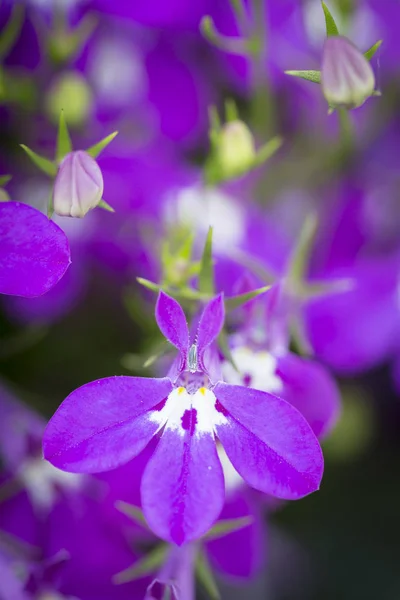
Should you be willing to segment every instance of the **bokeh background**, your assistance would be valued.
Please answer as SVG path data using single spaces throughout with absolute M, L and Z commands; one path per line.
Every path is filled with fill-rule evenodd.
M 64 279 L 47 295 L 35 300 L 3 297 L 0 308 L 0 376 L 13 394 L 47 419 L 73 389 L 93 379 L 118 374 L 152 374 L 142 365 L 160 339 L 152 318 L 155 296 L 137 283 L 137 276 L 159 281 L 163 243 L 182 227 L 195 232 L 199 251 L 209 224 L 214 225 L 218 287 L 230 293 L 236 277 L 222 267 L 240 249 L 279 275 L 309 213 L 317 213 L 320 226 L 310 255 L 309 274 L 319 278 L 356 278 L 356 290 L 315 302 L 303 315 L 313 354 L 335 374 L 342 392 L 343 410 L 337 427 L 323 445 L 327 467 L 320 492 L 266 515 L 266 558 L 252 582 L 218 579 L 223 599 L 289 600 L 393 600 L 400 595 L 400 404 L 399 344 L 400 308 L 398 293 L 400 234 L 399 160 L 400 126 L 399 110 L 400 4 L 398 0 L 330 0 L 329 6 L 341 30 L 364 51 L 381 38 L 383 44 L 372 62 L 380 95 L 350 113 L 354 131 L 350 149 L 342 141 L 336 113 L 329 116 L 320 86 L 284 75 L 286 69 L 319 69 L 325 32 L 320 0 L 248 0 L 253 31 L 265 44 L 265 52 L 257 61 L 218 49 L 200 33 L 201 17 L 211 14 L 218 32 L 229 37 L 242 35 L 229 0 L 93 0 L 88 2 L 33 0 L 20 3 L 1 1 L 0 10 L 0 173 L 13 175 L 6 189 L 11 198 L 46 210 L 50 182 L 31 163 L 18 144 L 22 143 L 49 157 L 53 155 L 60 109 L 64 109 L 75 148 L 85 148 L 117 129 L 120 133 L 99 159 L 105 182 L 104 199 L 115 208 L 115 215 L 97 209 L 82 220 L 55 217 L 70 239 L 73 263 Z M 250 126 L 258 146 L 278 133 L 285 140 L 280 151 L 260 169 L 216 191 L 205 212 L 198 186 L 208 151 L 208 106 L 222 107 L 227 98 L 235 99 L 241 119 Z M 15 30 L 9 45 L 2 35 L 11 18 Z M 257 220 L 262 233 L 255 235 L 252 218 Z

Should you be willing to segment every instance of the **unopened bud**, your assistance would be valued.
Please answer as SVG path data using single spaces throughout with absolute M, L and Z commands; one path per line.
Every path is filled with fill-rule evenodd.
M 321 80 L 323 93 L 330 106 L 334 108 L 342 107 L 352 109 L 361 106 L 373 94 L 375 85 L 375 78 L 373 70 L 368 60 L 356 46 L 346 38 L 341 36 L 331 36 L 326 39 L 322 57 Z
M 221 174 L 224 179 L 228 179 L 243 174 L 250 169 L 256 156 L 256 151 L 253 136 L 246 124 L 239 120 L 226 123 L 220 130 L 218 143 L 217 156 Z
M 96 207 L 102 199 L 104 185 L 101 171 L 97 163 L 87 152 L 81 151 L 76 151 L 67 154 L 61 163 L 55 180 L 53 196 L 53 204 L 54 212 L 61 216 L 80 217 L 84 217 L 88 211 Z

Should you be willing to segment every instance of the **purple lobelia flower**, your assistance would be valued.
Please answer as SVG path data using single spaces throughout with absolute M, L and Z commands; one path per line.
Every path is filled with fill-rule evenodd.
M 27 205 L 16 202 L 0 203 L 0 293 L 26 297 L 35 297 L 44 294 L 57 284 L 66 271 L 70 263 L 70 252 L 67 238 L 62 230 L 58 226 L 37 210 Z
M 223 295 L 217 296 L 206 305 L 200 319 L 195 337 L 191 340 L 184 312 L 175 300 L 160 291 L 156 309 L 156 320 L 164 336 L 180 351 L 166 378 L 111 377 L 89 383 L 70 394 L 49 422 L 43 440 L 44 457 L 57 467 L 71 472 L 96 472 L 107 471 L 125 463 L 141 452 L 155 435 L 159 434 L 159 442 L 145 469 L 141 484 L 142 507 L 149 525 L 158 536 L 179 545 L 202 536 L 218 517 L 224 503 L 224 477 L 216 446 L 217 436 L 237 471 L 250 486 L 279 498 L 298 499 L 318 489 L 323 471 L 323 458 L 319 444 L 307 422 L 294 407 L 274 395 L 242 386 L 224 384 L 221 380 L 217 355 L 212 347 L 224 323 Z

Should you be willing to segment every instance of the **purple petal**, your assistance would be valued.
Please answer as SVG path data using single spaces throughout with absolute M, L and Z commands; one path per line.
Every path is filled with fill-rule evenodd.
M 265 559 L 264 550 L 264 534 L 265 526 L 261 512 L 261 505 L 253 498 L 241 491 L 226 499 L 220 519 L 235 519 L 249 517 L 253 520 L 249 525 L 237 531 L 232 532 L 222 537 L 207 542 L 206 547 L 213 566 L 225 575 L 242 579 L 249 579 L 257 573 Z
M 223 505 L 224 497 L 224 481 L 222 469 L 217 453 L 215 441 L 212 435 L 205 433 L 192 435 L 188 430 L 183 435 L 180 430 L 167 427 L 163 434 L 156 450 L 145 469 L 141 488 L 143 512 L 150 527 L 158 536 L 168 541 L 181 545 L 185 542 L 199 538 L 206 532 L 218 517 Z
M 220 294 L 212 299 L 205 307 L 200 319 L 197 332 L 196 341 L 198 348 L 198 355 L 201 357 L 205 350 L 218 336 L 223 326 L 224 322 L 225 314 L 223 298 L 223 294 Z
M 335 381 L 326 368 L 316 362 L 299 357 L 290 353 L 279 358 L 277 366 L 276 375 L 282 380 L 283 388 L 279 395 L 299 410 L 307 420 L 317 437 L 321 438 L 329 433 L 335 425 L 339 417 L 341 404 L 339 390 Z
M 186 318 L 183 310 L 178 302 L 166 294 L 161 290 L 156 305 L 155 315 L 157 323 L 161 331 L 168 341 L 180 350 L 186 356 L 189 344 L 189 332 Z
M 265 493 L 284 499 L 296 499 L 318 490 L 323 471 L 323 457 L 318 441 L 304 417 L 289 403 L 277 397 L 262 391 L 218 382 L 213 391 L 221 405 L 221 413 L 224 417 L 216 425 L 216 432 L 230 460 L 237 471 L 249 485 Z
M 70 264 L 70 254 L 68 240 L 64 233 L 58 226 L 37 210 L 27 205 L 16 202 L 5 202 L 0 204 L 0 293 L 26 297 L 36 297 L 45 293 L 58 283 Z
M 99 472 L 112 469 L 127 462 L 141 452 L 159 428 L 160 421 L 152 418 L 151 409 L 168 397 L 172 389 L 171 381 L 167 378 L 158 379 L 121 376 L 102 379 L 85 385 L 71 393 L 61 405 L 49 422 L 44 433 L 43 444 L 44 457 L 57 467 L 70 472 Z

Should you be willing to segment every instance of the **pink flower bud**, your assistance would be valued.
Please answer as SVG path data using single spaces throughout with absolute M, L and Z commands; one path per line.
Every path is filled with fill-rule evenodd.
M 96 207 L 102 198 L 104 185 L 101 171 L 97 163 L 89 154 L 84 151 L 76 151 L 67 154 L 61 163 L 55 181 L 53 196 L 53 207 L 55 213 L 61 216 L 80 217 L 84 217 L 88 211 Z
M 343 107 L 350 109 L 360 107 L 372 95 L 375 85 L 375 78 L 373 70 L 369 62 L 358 48 L 346 38 L 341 36 L 331 36 L 326 39 L 322 57 L 321 80 L 323 93 L 330 106 L 334 108 Z

